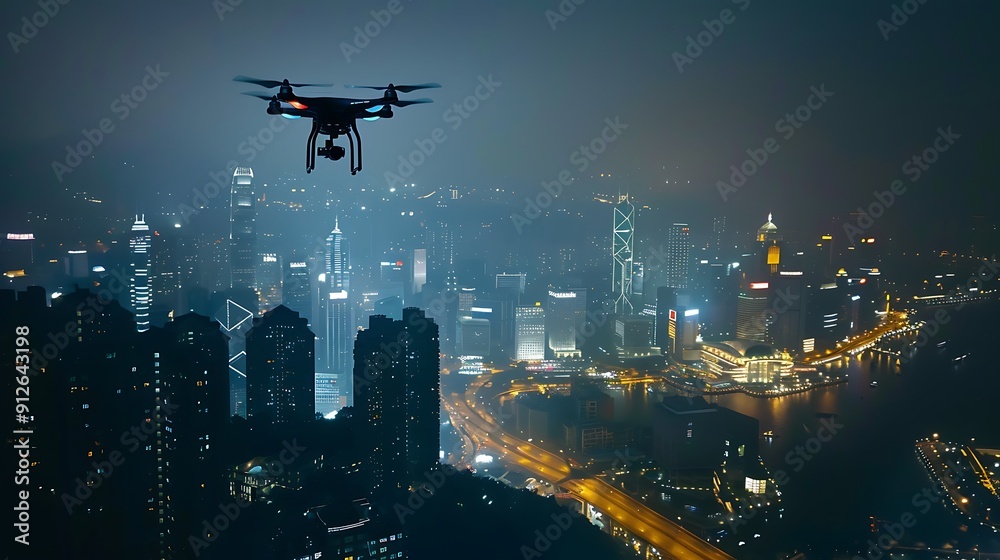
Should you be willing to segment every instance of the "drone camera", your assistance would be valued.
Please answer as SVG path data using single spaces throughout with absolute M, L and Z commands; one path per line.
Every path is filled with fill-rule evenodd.
M 340 146 L 327 146 L 318 148 L 318 155 L 335 161 L 341 159 L 345 156 L 346 152 L 345 148 Z

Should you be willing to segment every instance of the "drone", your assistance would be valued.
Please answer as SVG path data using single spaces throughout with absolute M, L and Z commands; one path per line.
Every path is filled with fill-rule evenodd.
M 312 128 L 307 141 L 306 172 L 310 173 L 315 167 L 316 154 L 334 161 L 344 158 L 347 152 L 344 146 L 335 146 L 334 140 L 343 135 L 349 139 L 351 174 L 356 175 L 362 168 L 361 140 L 356 123 L 358 119 L 370 121 L 393 117 L 392 107 L 405 107 L 416 104 L 432 103 L 432 99 L 399 100 L 397 93 L 408 93 L 419 90 L 442 87 L 435 83 L 413 85 L 357 86 L 348 85 L 344 87 L 379 90 L 384 92 L 383 97 L 375 99 L 355 99 L 331 97 L 299 97 L 292 90 L 296 87 L 332 87 L 333 84 L 290 83 L 286 78 L 282 81 L 258 79 L 244 76 L 236 76 L 233 81 L 253 84 L 269 89 L 280 88 L 276 95 L 254 92 L 243 92 L 243 94 L 269 101 L 267 114 L 293 119 L 304 117 L 312 118 Z M 316 148 L 317 137 L 321 134 L 328 137 L 324 147 Z M 358 160 L 355 168 L 355 154 Z

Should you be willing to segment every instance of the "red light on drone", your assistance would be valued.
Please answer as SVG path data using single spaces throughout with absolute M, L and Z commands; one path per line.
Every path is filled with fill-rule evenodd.
M 308 106 L 300 102 L 294 100 L 290 100 L 289 103 L 291 106 L 297 109 L 303 110 L 308 108 Z

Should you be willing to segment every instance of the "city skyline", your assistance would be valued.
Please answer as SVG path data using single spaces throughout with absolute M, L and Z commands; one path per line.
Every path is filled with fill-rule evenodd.
M 1000 201 L 991 164 L 998 147 L 991 64 L 1000 47 L 990 28 L 1000 7 L 908 0 L 829 5 L 743 0 L 617 3 L 552 0 L 540 3 L 287 2 L 279 7 L 229 0 L 148 5 L 35 0 L 5 3 L 9 122 L 0 144 L 6 200 L 0 207 L 0 361 L 6 362 L 7 549 L 11 558 L 390 560 L 466 557 L 506 559 L 919 560 L 1000 558 L 1000 433 L 994 414 L 1000 379 L 992 360 L 1000 308 Z

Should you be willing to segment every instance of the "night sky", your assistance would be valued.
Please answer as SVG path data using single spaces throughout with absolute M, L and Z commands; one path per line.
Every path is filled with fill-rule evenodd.
M 533 192 L 564 169 L 575 170 L 569 154 L 599 135 L 609 117 L 629 126 L 586 173 L 609 172 L 632 190 L 655 189 L 652 203 L 698 215 L 738 214 L 757 225 L 770 210 L 796 228 L 873 202 L 872 192 L 902 178 L 911 188 L 892 213 L 906 225 L 939 216 L 950 224 L 996 208 L 997 100 L 997 23 L 1000 10 L 995 2 L 897 1 L 894 6 L 918 9 L 897 29 L 879 28 L 879 19 L 892 23 L 893 1 L 807 2 L 745 0 L 563 3 L 564 17 L 556 0 L 495 2 L 400 2 L 387 25 L 370 24 L 379 34 L 345 57 L 343 45 L 356 45 L 356 30 L 373 21 L 371 10 L 386 10 L 391 2 L 264 2 L 248 0 L 141 2 L 70 0 L 25 42 L 13 36 L 40 8 L 38 2 L 17 0 L 0 6 L 8 42 L 4 55 L 6 125 L 2 142 L 4 187 L 9 201 L 0 215 L 17 224 L 28 210 L 65 202 L 70 193 L 84 191 L 127 208 L 189 193 L 232 159 L 250 165 L 259 173 L 303 172 L 307 121 L 293 122 L 248 163 L 238 146 L 269 124 L 266 103 L 238 93 L 265 90 L 231 81 L 235 75 L 334 83 L 331 89 L 300 89 L 296 93 L 364 97 L 366 90 L 344 89 L 341 85 L 438 82 L 445 87 L 401 96 L 434 98 L 436 104 L 397 109 L 395 119 L 360 125 L 365 147 L 365 170 L 351 178 L 347 163 L 318 160 L 313 179 L 333 185 L 366 184 L 386 187 L 385 171 L 397 171 L 398 157 L 441 126 L 449 136 L 411 177 L 420 185 L 497 185 Z M 715 185 L 772 136 L 781 149 L 725 203 Z M 58 181 L 51 165 L 107 117 L 115 127 L 82 163 Z M 933 144 L 939 126 L 962 135 L 917 182 L 910 183 L 901 168 L 905 161 Z M 812 85 L 834 93 L 787 141 L 774 127 L 778 120 L 807 101 Z M 675 55 L 724 10 L 732 11 L 720 34 L 679 72 Z M 500 84 L 454 131 L 444 114 L 490 76 Z M 168 73 L 127 116 L 115 100 L 143 82 L 148 66 Z

